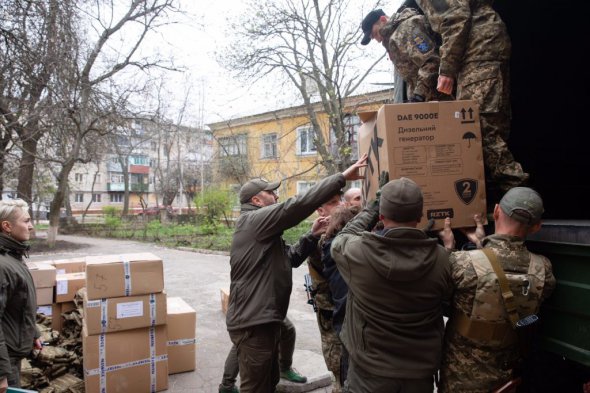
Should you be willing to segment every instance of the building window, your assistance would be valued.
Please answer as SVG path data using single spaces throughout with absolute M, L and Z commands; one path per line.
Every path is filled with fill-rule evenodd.
M 97 183 L 101 183 L 101 173 L 97 173 L 95 176 L 95 182 Z
M 101 202 L 101 194 L 97 193 L 93 193 L 92 196 L 92 202 Z
M 276 132 L 271 134 L 266 134 L 262 136 L 261 147 L 261 158 L 278 158 L 277 145 L 277 136 Z
M 122 203 L 123 201 L 123 194 L 121 193 L 111 193 L 110 196 L 110 202 L 118 203 Z
M 75 196 L 75 202 L 79 203 L 84 202 L 84 194 L 80 193 L 76 193 Z
M 222 137 L 218 139 L 219 147 L 219 155 L 223 157 L 224 156 L 232 156 L 247 155 L 247 135 L 245 134 L 233 135 L 235 136 Z
M 84 177 L 83 173 L 75 173 L 75 182 L 83 182 Z
M 307 192 L 310 188 L 316 184 L 316 182 L 314 181 L 298 181 L 297 184 L 297 195 L 301 195 Z
M 297 128 L 297 154 L 302 155 L 316 154 L 315 138 L 315 134 L 314 130 L 312 126 L 306 126 Z
M 111 183 L 122 183 L 124 182 L 124 178 L 123 174 L 111 174 L 110 177 Z
M 149 158 L 144 156 L 131 156 L 130 159 L 130 163 L 134 165 L 149 165 Z
M 150 143 L 150 147 L 152 151 L 157 151 L 157 143 L 155 141 L 151 141 Z
M 358 160 L 358 134 L 361 123 L 359 116 L 347 114 L 344 118 L 344 134 L 343 138 L 344 142 L 344 147 L 350 147 L 350 160 L 354 161 Z M 331 131 L 330 146 L 332 155 L 336 157 L 340 157 L 340 144 L 339 144 L 333 128 Z

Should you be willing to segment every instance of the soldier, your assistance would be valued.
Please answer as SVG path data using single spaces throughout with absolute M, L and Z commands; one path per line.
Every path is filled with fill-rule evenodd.
M 513 187 L 523 185 L 527 182 L 529 176 L 515 160 L 506 143 L 509 137 L 511 112 L 510 98 L 509 64 L 511 48 L 511 43 L 504 23 L 492 7 L 492 0 L 473 1 L 465 0 L 415 0 L 424 12 L 432 29 L 442 37 L 442 43 L 440 47 L 440 66 L 437 87 L 438 91 L 445 94 L 451 94 L 456 83 L 457 100 L 475 100 L 479 105 L 483 143 L 484 160 L 487 173 L 500 189 L 505 192 Z
M 242 393 L 255 392 L 273 392 L 280 378 L 278 349 L 281 323 L 286 317 L 292 286 L 292 247 L 286 246 L 281 236 L 284 231 L 300 223 L 341 189 L 348 180 L 360 180 L 359 168 L 366 167 L 367 156 L 366 155 L 342 173 L 330 176 L 320 181 L 305 194 L 279 203 L 275 191 L 281 183 L 270 183 L 262 179 L 253 179 L 240 188 L 241 214 L 237 221 L 230 252 L 230 295 L 226 323 L 230 338 L 237 348 Z M 306 250 L 317 248 L 317 238 L 311 239 L 308 234 L 304 240 Z
M 529 252 L 523 243 L 527 235 L 540 230 L 543 205 L 540 195 L 530 188 L 516 187 L 507 192 L 494 209 L 495 233 L 483 239 L 483 249 L 451 253 L 451 270 L 455 288 L 452 304 L 453 311 L 446 328 L 439 392 L 488 392 L 513 379 L 513 369 L 517 366 L 522 354 L 518 349 L 524 347 L 523 342 L 518 342 L 517 331 L 514 327 L 518 320 L 537 313 L 541 304 L 550 294 L 554 288 L 555 282 L 550 261 L 546 258 Z M 447 247 L 452 247 L 454 239 L 451 231 L 443 231 L 440 236 Z
M 342 344 L 338 335 L 333 326 L 333 316 L 334 304 L 332 294 L 329 287 L 329 283 L 323 272 L 324 267 L 321 257 L 321 246 L 318 246 L 308 258 L 308 267 L 315 294 L 314 299 L 317 309 L 316 316 L 321 339 L 322 351 L 327 368 L 334 374 L 335 380 L 332 389 L 332 393 L 340 393 L 343 380 L 340 367 L 342 354 Z M 339 193 L 323 204 L 317 210 L 319 217 L 329 218 L 333 210 L 342 206 L 342 198 L 340 193 Z
M 343 196 L 344 200 L 344 203 L 346 207 L 351 207 L 353 206 L 362 207 L 363 202 L 362 191 L 360 188 L 351 188 L 345 192 Z
M 437 92 L 436 87 L 440 60 L 435 38 L 424 16 L 414 8 L 403 6 L 389 19 L 381 9 L 372 10 L 363 20 L 361 26 L 364 34 L 361 44 L 366 46 L 372 39 L 382 43 L 395 67 L 407 84 L 407 96 L 411 102 L 420 102 L 440 99 L 442 95 Z
M 451 298 L 452 286 L 447 251 L 417 227 L 422 215 L 423 195 L 418 185 L 410 179 L 400 178 L 383 185 L 379 202 L 373 201 L 360 213 L 337 235 L 332 244 L 331 255 L 349 288 L 346 310 L 346 316 L 340 336 L 349 355 L 349 367 L 345 391 L 374 393 L 397 392 L 432 392 L 434 385 L 433 377 L 439 368 L 444 327 L 442 308 L 443 301 Z M 376 233 L 370 232 L 379 217 L 384 222 L 384 229 Z

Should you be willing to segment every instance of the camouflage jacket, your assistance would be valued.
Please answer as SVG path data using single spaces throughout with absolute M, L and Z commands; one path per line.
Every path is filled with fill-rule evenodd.
M 314 299 L 318 308 L 322 310 L 333 310 L 334 306 L 331 293 L 328 282 L 323 274 L 323 264 L 321 258 L 321 247 L 320 244 L 308 258 L 308 266 L 314 289 L 316 291 Z
M 383 38 L 382 44 L 386 49 L 396 69 L 408 84 L 408 97 L 418 94 L 428 101 L 437 99 L 438 94 L 436 89 L 440 59 L 434 35 L 427 22 L 425 17 L 412 8 L 405 8 L 393 15 L 381 29 L 380 33 Z
M 478 277 L 478 273 L 474 265 L 474 251 L 454 252 L 450 258 L 452 275 L 455 287 L 452 303 L 454 313 L 447 324 L 441 371 L 441 385 L 438 392 L 456 392 L 460 391 L 479 392 L 487 392 L 511 379 L 512 365 L 519 357 L 518 344 L 514 344 L 504 348 L 497 348 L 478 344 L 462 336 L 453 329 L 455 315 L 459 312 L 471 316 L 474 309 L 476 296 L 484 280 Z M 525 248 L 523 239 L 505 235 L 492 235 L 483 240 L 484 247 L 493 250 L 507 277 L 512 273 L 531 274 L 544 277 L 544 283 L 539 284 L 543 286 L 530 292 L 525 307 L 529 307 L 532 301 L 537 305 L 533 308 L 536 312 L 540 305 L 553 291 L 555 284 L 551 263 L 547 258 L 540 256 L 544 272 L 529 272 L 531 253 Z M 490 315 L 498 314 L 491 310 Z M 496 296 L 501 297 L 499 289 Z M 496 303 L 503 302 L 499 299 Z
M 442 44 L 440 48 L 440 74 L 451 77 L 456 78 L 465 63 L 476 61 L 497 61 L 506 62 L 510 59 L 511 44 L 506 28 L 500 17 L 492 7 L 493 0 L 417 0 L 418 4 L 425 14 L 434 32 L 440 34 L 442 38 Z

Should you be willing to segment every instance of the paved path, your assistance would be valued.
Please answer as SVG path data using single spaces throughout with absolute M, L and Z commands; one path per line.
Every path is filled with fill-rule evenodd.
M 35 261 L 50 259 L 70 258 L 78 256 L 112 254 L 136 252 L 150 252 L 162 258 L 164 262 L 165 288 L 169 296 L 180 296 L 195 309 L 197 314 L 197 369 L 193 372 L 184 373 L 170 376 L 168 392 L 181 393 L 195 392 L 204 393 L 217 392 L 223 371 L 224 361 L 231 344 L 225 325 L 225 317 L 220 308 L 220 288 L 229 288 L 229 256 L 204 254 L 161 247 L 150 243 L 61 235 L 58 239 L 74 243 L 86 244 L 86 247 L 69 252 L 43 253 L 39 254 L 32 251 L 30 260 Z M 303 284 L 307 268 L 303 266 L 293 270 L 293 289 L 288 316 L 297 328 L 296 350 L 294 357 L 294 367 L 310 378 L 319 378 L 326 376 L 327 370 L 321 354 L 320 336 L 311 306 L 306 304 L 306 295 Z M 312 391 L 315 392 L 331 392 L 330 387 Z

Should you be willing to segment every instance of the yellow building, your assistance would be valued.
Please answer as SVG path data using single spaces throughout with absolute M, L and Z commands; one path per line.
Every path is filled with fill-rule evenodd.
M 282 199 L 304 192 L 318 180 L 326 175 L 326 169 L 321 165 L 322 157 L 318 153 L 314 141 L 314 131 L 304 106 L 297 106 L 210 124 L 214 140 L 214 183 L 225 185 L 237 192 L 242 184 L 250 178 L 261 177 L 270 181 L 283 180 L 278 192 Z M 358 130 L 360 123 L 357 113 L 377 109 L 385 103 L 390 102 L 393 95 L 393 89 L 349 97 L 344 102 L 345 122 L 348 132 L 348 144 L 355 159 L 358 155 L 357 146 Z M 331 152 L 339 148 L 329 130 L 328 117 L 319 102 L 316 106 L 316 112 L 324 140 Z

